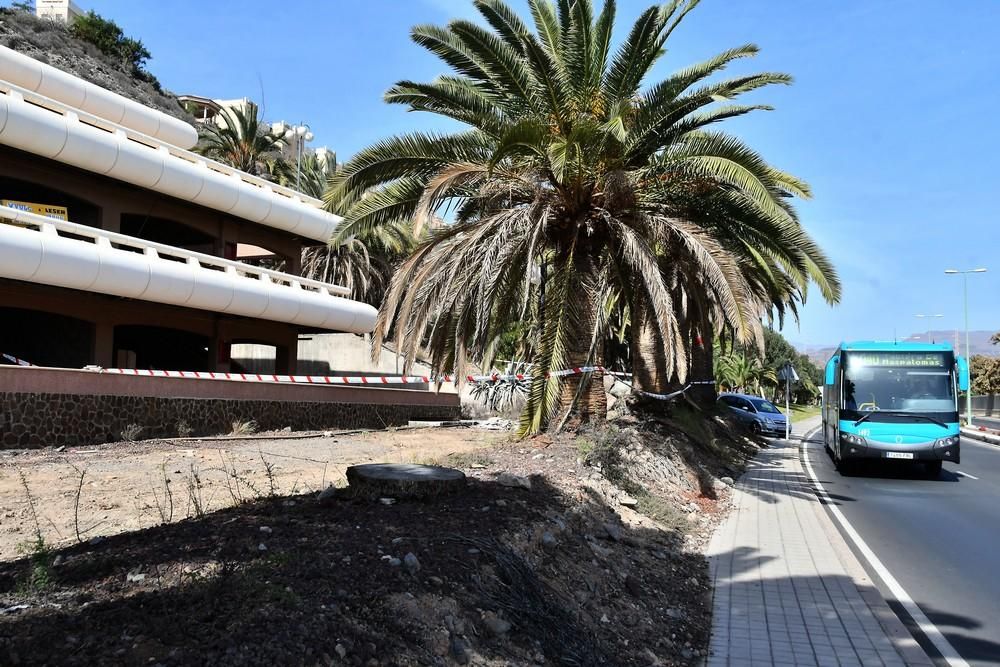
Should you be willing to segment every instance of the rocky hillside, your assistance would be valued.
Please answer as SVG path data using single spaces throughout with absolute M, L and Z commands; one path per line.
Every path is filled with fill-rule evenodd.
M 4 8 L 0 12 L 0 44 L 58 68 L 148 106 L 162 111 L 190 123 L 194 120 L 183 108 L 171 92 L 159 89 L 156 83 L 135 78 L 119 63 L 104 54 L 91 44 L 72 36 L 67 27 L 59 22 L 37 18 L 28 12 Z

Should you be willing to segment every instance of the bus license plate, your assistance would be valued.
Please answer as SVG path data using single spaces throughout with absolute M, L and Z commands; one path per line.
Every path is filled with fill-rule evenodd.
M 886 458 L 899 459 L 906 459 L 911 460 L 914 458 L 914 454 L 911 452 L 886 452 Z

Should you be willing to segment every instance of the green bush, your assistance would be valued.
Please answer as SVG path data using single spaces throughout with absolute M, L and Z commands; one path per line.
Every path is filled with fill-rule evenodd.
M 120 27 L 111 21 L 90 10 L 87 14 L 77 17 L 72 24 L 70 31 L 76 37 L 92 44 L 105 54 L 117 59 L 125 69 L 134 75 L 145 78 L 148 74 L 145 69 L 146 62 L 151 58 L 151 54 L 141 41 L 126 36 Z

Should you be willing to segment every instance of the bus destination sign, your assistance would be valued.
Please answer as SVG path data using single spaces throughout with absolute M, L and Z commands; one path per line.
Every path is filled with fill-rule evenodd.
M 949 365 L 946 353 L 940 352 L 903 352 L 887 351 L 885 352 L 849 352 L 848 357 L 848 365 L 856 367 L 898 367 L 921 368 L 945 368 Z

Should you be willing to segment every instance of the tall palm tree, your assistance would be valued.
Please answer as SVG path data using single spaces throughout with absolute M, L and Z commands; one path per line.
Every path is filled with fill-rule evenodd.
M 464 20 L 412 29 L 412 40 L 441 58 L 453 71 L 429 83 L 400 81 L 387 92 L 386 101 L 459 120 L 467 129 L 446 134 L 416 132 L 382 140 L 358 153 L 333 180 L 326 202 L 346 215 L 339 234 L 349 236 L 401 220 L 411 221 L 418 235 L 437 210 L 448 209 L 454 221 L 429 235 L 393 277 L 376 329 L 377 341 L 393 334 L 408 360 L 427 342 L 435 368 L 461 371 L 470 357 L 488 361 L 495 343 L 513 323 L 530 319 L 536 332 L 533 361 L 540 372 L 602 362 L 604 334 L 616 308 L 627 308 L 633 329 L 644 333 L 632 356 L 637 368 L 662 367 L 662 373 L 639 387 L 656 390 L 658 382 L 687 379 L 692 342 L 722 328 L 743 345 L 761 341 L 761 316 L 794 302 L 812 279 L 830 300 L 840 293 L 833 269 L 799 225 L 787 198 L 808 193 L 806 185 L 769 165 L 739 139 L 707 129 L 714 123 L 767 107 L 728 103 L 743 93 L 791 80 L 786 74 L 765 73 L 701 83 L 734 60 L 754 55 L 758 47 L 744 45 L 643 89 L 643 84 L 673 30 L 698 2 L 678 0 L 643 11 L 619 49 L 610 48 L 617 5 L 607 0 L 596 17 L 591 0 L 529 0 L 533 28 L 501 0 L 474 0 L 489 28 Z M 526 434 L 543 428 L 558 407 L 576 404 L 583 419 L 600 415 L 604 399 L 602 386 L 583 375 L 560 379 L 535 371 L 522 429 Z
M 249 100 L 245 105 L 223 108 L 216 117 L 216 122 L 205 123 L 201 129 L 201 139 L 196 151 L 242 171 L 255 175 L 269 175 L 272 166 L 279 160 L 283 141 L 282 136 L 273 132 L 258 115 L 258 106 Z

